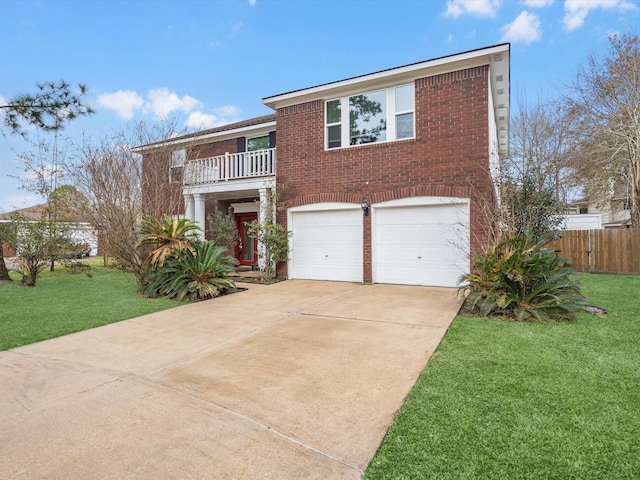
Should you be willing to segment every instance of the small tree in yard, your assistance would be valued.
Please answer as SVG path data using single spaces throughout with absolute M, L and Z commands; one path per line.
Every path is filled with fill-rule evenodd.
M 236 224 L 232 213 L 225 215 L 219 210 L 216 210 L 207 217 L 207 222 L 210 240 L 213 241 L 218 245 L 226 247 L 227 251 L 230 253 L 234 252 L 234 249 L 239 239 L 239 235 Z
M 15 245 L 15 225 L 11 222 L 2 222 L 0 225 L 0 284 L 4 282 L 10 282 L 12 281 L 4 259 L 4 245 Z
M 257 238 L 263 248 L 263 250 L 260 255 L 264 260 L 261 270 L 261 274 L 262 280 L 270 280 L 275 277 L 277 264 L 288 260 L 289 246 L 289 239 L 292 234 L 292 232 L 286 230 L 283 225 L 271 221 L 261 224 L 253 221 L 249 226 L 248 233 L 253 238 Z
M 25 217 L 20 215 L 15 215 L 11 217 L 15 227 L 16 242 L 15 243 L 18 257 L 17 268 L 22 275 L 21 285 L 35 287 L 38 274 L 47 267 L 51 258 L 59 258 L 62 245 L 68 243 L 69 239 L 61 234 L 61 232 L 57 232 L 55 236 L 51 235 L 48 222 L 44 220 L 36 221 L 31 221 Z
M 502 184 L 502 213 L 501 211 L 503 233 L 512 236 L 522 234 L 527 231 L 537 238 L 552 239 L 558 235 L 562 220 L 563 205 L 556 197 L 552 188 L 538 183 L 534 175 L 526 173 L 520 182 L 507 181 Z

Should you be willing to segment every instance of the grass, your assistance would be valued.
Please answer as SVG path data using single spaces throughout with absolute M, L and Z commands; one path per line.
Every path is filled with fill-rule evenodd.
M 589 303 L 606 308 L 609 312 L 605 317 L 582 313 L 575 323 L 524 324 L 458 316 L 400 411 L 366 473 L 364 479 L 628 479 L 640 477 L 640 298 L 640 276 L 583 274 L 580 278 Z
M 100 266 L 101 260 L 92 259 L 91 277 L 84 274 L 73 275 L 65 272 L 62 267 L 57 267 L 55 272 L 45 272 L 39 277 L 35 288 L 19 286 L 20 276 L 11 271 L 14 282 L 0 286 L 0 350 L 5 350 L 91 328 L 178 306 L 180 302 L 163 299 L 147 299 L 137 296 L 134 276 L 121 271 Z

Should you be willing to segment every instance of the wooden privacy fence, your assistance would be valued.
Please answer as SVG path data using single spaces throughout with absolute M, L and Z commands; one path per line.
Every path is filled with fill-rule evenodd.
M 640 229 L 624 229 L 573 230 L 563 232 L 563 236 L 558 240 L 551 242 L 548 246 L 557 250 L 563 256 L 571 260 L 575 270 L 580 272 L 601 273 L 631 273 L 640 274 Z

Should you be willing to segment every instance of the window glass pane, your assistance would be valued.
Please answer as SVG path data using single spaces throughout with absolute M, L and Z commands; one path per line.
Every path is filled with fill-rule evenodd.
M 247 151 L 253 151 L 267 149 L 269 148 L 269 136 L 265 134 L 265 136 L 249 138 L 247 140 Z
M 331 126 L 327 128 L 328 136 L 328 148 L 334 148 L 341 147 L 341 125 L 334 125 L 336 126 Z
M 414 117 L 413 113 L 409 113 L 396 116 L 396 135 L 397 139 L 410 138 L 414 136 Z
M 178 150 L 175 150 L 171 152 L 171 166 L 183 166 L 184 162 L 186 158 L 186 149 L 182 149 Z
M 396 87 L 395 92 L 396 112 L 409 111 L 414 111 L 414 90 L 413 85 L 404 85 L 406 86 Z
M 170 172 L 170 177 L 169 179 L 170 183 L 182 183 L 183 179 L 183 173 L 184 167 L 180 166 L 175 166 L 177 167 L 171 167 Z
M 337 123 L 341 122 L 341 104 L 340 99 L 336 99 L 338 100 L 327 101 L 326 122 L 328 124 Z
M 377 142 L 386 140 L 386 91 L 376 92 L 354 96 L 349 98 L 350 112 L 350 123 L 349 127 L 350 135 L 350 144 L 354 145 Z

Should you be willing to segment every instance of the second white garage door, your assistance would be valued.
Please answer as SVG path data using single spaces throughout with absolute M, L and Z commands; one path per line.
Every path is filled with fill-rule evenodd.
M 359 205 L 319 204 L 290 210 L 289 228 L 293 233 L 291 240 L 290 278 L 300 279 L 329 280 L 363 282 L 363 234 L 362 211 Z
M 374 206 L 373 245 L 373 282 L 384 283 L 456 287 L 461 275 L 469 272 L 469 207 L 465 199 L 437 199 L 429 197 L 421 197 L 404 200 L 387 202 Z

